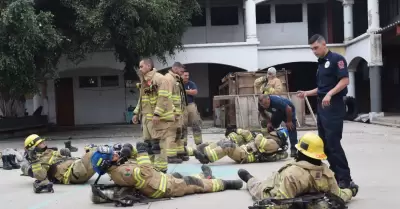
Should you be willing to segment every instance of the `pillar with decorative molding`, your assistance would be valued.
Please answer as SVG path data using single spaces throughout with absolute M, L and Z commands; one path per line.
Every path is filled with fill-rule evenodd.
M 355 96 L 355 70 L 349 69 L 349 79 L 348 92 L 347 96 L 350 96 L 355 98 L 356 94 Z
M 245 3 L 245 17 L 246 23 L 245 21 L 246 37 L 246 42 L 252 42 L 250 43 L 258 42 L 257 33 L 256 14 L 256 2 L 253 0 L 246 0 Z
M 378 0 L 368 0 L 368 31 L 367 31 L 370 35 L 369 39 L 370 41 L 370 61 L 368 64 L 369 68 L 370 90 L 371 112 L 378 113 L 382 112 L 382 89 L 381 78 L 383 62 L 382 57 L 382 38 L 380 34 L 373 33 L 380 29 L 379 4 Z
M 377 0 L 369 0 L 367 1 L 368 15 L 368 32 L 374 32 L 380 29 L 380 23 L 379 6 L 379 1 Z
M 344 23 L 344 42 L 347 42 L 353 39 L 354 38 L 353 25 L 353 10 L 354 0 L 343 0 L 342 4 L 343 4 Z

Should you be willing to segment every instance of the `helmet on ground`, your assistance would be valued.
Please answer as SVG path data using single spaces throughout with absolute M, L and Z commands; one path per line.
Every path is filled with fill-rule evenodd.
M 121 143 L 117 143 L 113 145 L 113 149 L 116 151 L 120 151 L 122 148 L 123 147 Z
M 300 138 L 299 142 L 295 146 L 299 152 L 300 152 L 309 157 L 314 159 L 323 160 L 327 159 L 327 157 L 325 153 L 324 152 L 324 145 L 323 141 L 317 134 L 310 132 L 308 132 Z
M 289 133 L 287 128 L 283 127 L 282 127 L 276 130 L 276 132 L 277 136 L 281 139 L 287 140 L 288 138 L 289 140 Z
M 24 144 L 25 149 L 29 149 L 34 148 L 44 141 L 46 140 L 44 139 L 43 139 L 39 136 L 36 134 L 32 134 L 30 135 L 25 139 Z
M 91 161 L 94 171 L 100 175 L 102 175 L 106 173 L 108 168 L 112 165 L 111 164 L 114 152 L 113 148 L 112 148 L 108 146 L 98 146 L 96 151 L 93 154 L 91 158 Z

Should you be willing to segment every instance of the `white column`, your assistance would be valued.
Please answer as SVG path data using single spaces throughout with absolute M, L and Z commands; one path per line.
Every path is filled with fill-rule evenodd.
M 349 78 L 348 93 L 347 95 L 355 98 L 355 72 L 353 71 L 349 71 Z
M 38 108 L 41 106 L 43 106 L 43 101 L 42 96 L 38 93 L 39 94 L 35 94 L 33 98 L 33 111 L 34 113 L 37 109 Z
M 245 16 L 246 22 L 245 26 L 246 30 L 246 42 L 258 42 L 257 35 L 256 15 L 256 4 L 254 0 L 246 0 L 245 5 Z
M 350 41 L 354 37 L 353 32 L 353 10 L 354 0 L 343 0 L 343 4 L 344 20 L 344 42 Z
M 368 0 L 368 32 L 372 32 L 376 31 L 380 28 L 380 24 L 379 7 L 379 1 L 377 0 Z

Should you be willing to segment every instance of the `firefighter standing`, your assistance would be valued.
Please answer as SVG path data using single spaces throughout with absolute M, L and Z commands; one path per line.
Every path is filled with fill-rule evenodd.
M 295 162 L 290 163 L 282 167 L 269 178 L 263 181 L 258 180 L 247 171 L 243 169 L 238 170 L 238 174 L 241 179 L 247 183 L 247 188 L 252 197 L 258 201 L 268 198 L 284 199 L 297 197 L 299 195 L 318 192 L 323 193 L 330 192 L 339 197 L 346 202 L 356 195 L 358 191 L 358 185 L 352 184 L 348 189 L 340 189 L 334 177 L 333 171 L 329 169 L 327 165 L 322 162 L 326 157 L 324 150 L 324 145 L 322 139 L 316 134 L 309 132 L 302 137 L 296 147 L 299 152 Z
M 260 92 L 263 94 L 278 94 L 282 93 L 283 89 L 282 81 L 278 78 L 276 76 L 276 70 L 274 67 L 270 67 L 268 70 L 267 75 L 259 78 L 254 81 L 254 86 L 257 88 L 261 87 L 260 88 Z
M 60 151 L 56 151 L 48 148 L 43 139 L 36 134 L 32 134 L 25 139 L 24 146 L 28 153 L 31 164 L 31 171 L 27 172 L 36 180 L 33 185 L 35 193 L 39 193 L 46 189 L 49 192 L 53 192 L 53 183 L 64 184 L 81 184 L 86 182 L 95 174 L 90 160 L 93 152 L 88 152 L 80 159 L 71 157 L 70 149 L 64 148 L 60 149 Z
M 343 129 L 343 124 L 346 113 L 346 109 L 343 98 L 348 92 L 347 86 L 349 83 L 349 75 L 345 58 L 340 54 L 330 51 L 326 45 L 326 42 L 323 36 L 316 34 L 311 37 L 309 41 L 310 46 L 314 54 L 318 57 L 317 84 L 317 88 L 307 91 L 300 91 L 298 97 L 303 98 L 309 96 L 317 96 L 317 121 L 318 133 L 324 142 L 325 146 L 325 151 L 328 157 L 328 161 L 333 171 L 341 188 L 347 188 L 352 181 L 351 173 L 345 152 L 341 144 Z
M 202 121 L 196 105 L 194 100 L 194 96 L 198 94 L 198 90 L 196 84 L 192 81 L 189 80 L 189 72 L 185 71 L 183 75 L 183 80 L 185 89 L 187 96 L 188 105 L 185 112 L 184 113 L 184 127 L 183 132 L 185 144 L 186 147 L 187 143 L 187 127 L 190 126 L 192 127 L 194 140 L 195 144 L 198 145 L 202 143 L 202 138 L 201 125 Z
M 183 112 L 186 108 L 187 104 L 186 95 L 183 84 L 181 76 L 183 75 L 184 67 L 181 63 L 175 62 L 172 67 L 172 68 L 165 76 L 170 86 L 169 90 L 172 92 L 172 96 L 173 104 L 175 108 L 175 120 L 176 118 L 174 129 L 176 129 L 176 135 L 175 140 L 170 142 L 170 151 L 166 154 L 168 154 L 168 163 L 182 163 L 183 160 L 189 160 L 189 156 L 187 156 L 183 139 L 182 135 L 183 123 Z
M 115 184 L 125 187 L 131 187 L 140 191 L 140 193 L 149 198 L 179 197 L 190 194 L 199 193 L 206 193 L 217 192 L 232 189 L 230 190 L 242 188 L 243 184 L 242 180 L 231 180 L 211 179 L 212 174 L 200 175 L 204 178 L 200 178 L 192 176 L 183 176 L 175 173 L 174 175 L 164 173 L 154 169 L 147 153 L 147 144 L 140 142 L 136 144 L 138 153 L 138 159 L 137 164 L 130 163 L 118 164 L 119 159 L 119 155 L 114 152 L 112 148 L 108 147 L 99 147 L 98 151 L 96 151 L 92 158 L 94 169 L 99 175 L 108 174 Z
M 155 71 L 153 61 L 149 58 L 141 60 L 139 65 L 141 77 L 140 96 L 137 107 L 134 111 L 134 115 L 132 121 L 137 124 L 138 119 L 138 115 L 142 115 L 142 125 L 144 141 L 148 144 L 149 152 L 152 155 L 151 158 L 155 168 L 163 172 L 167 172 L 168 166 L 168 162 L 167 155 L 170 143 L 176 139 L 176 129 L 174 128 L 175 122 L 174 107 L 172 101 L 168 82 L 164 76 Z

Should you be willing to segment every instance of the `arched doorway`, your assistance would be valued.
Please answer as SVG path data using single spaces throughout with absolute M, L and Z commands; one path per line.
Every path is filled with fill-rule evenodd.
M 288 78 L 289 92 L 295 92 L 301 90 L 310 90 L 316 88 L 316 75 L 318 66 L 316 62 L 294 62 L 290 63 L 286 63 L 273 66 L 278 70 L 278 71 L 284 69 L 288 71 Z M 316 97 L 309 97 L 310 104 L 314 112 L 316 111 Z M 306 108 L 306 114 L 310 114 L 308 108 Z M 261 71 L 265 71 L 269 68 L 266 68 Z
M 198 88 L 198 94 L 195 100 L 198 110 L 201 115 L 203 119 L 212 119 L 213 115 L 213 97 L 220 94 L 219 91 L 219 87 L 222 83 L 222 80 L 227 74 L 237 72 L 243 72 L 247 71 L 238 67 L 228 65 L 213 63 L 191 63 L 189 64 L 184 64 L 186 68 L 189 72 L 191 81 L 195 82 Z M 171 68 L 169 67 L 160 70 L 160 73 L 164 74 Z
M 368 64 L 366 60 L 360 57 L 356 57 L 351 61 L 349 65 L 349 69 L 351 70 L 355 69 L 355 86 L 354 84 L 355 90 L 355 94 L 356 102 L 359 114 L 360 113 L 369 113 L 371 109 L 370 91 L 370 87 L 369 70 Z

